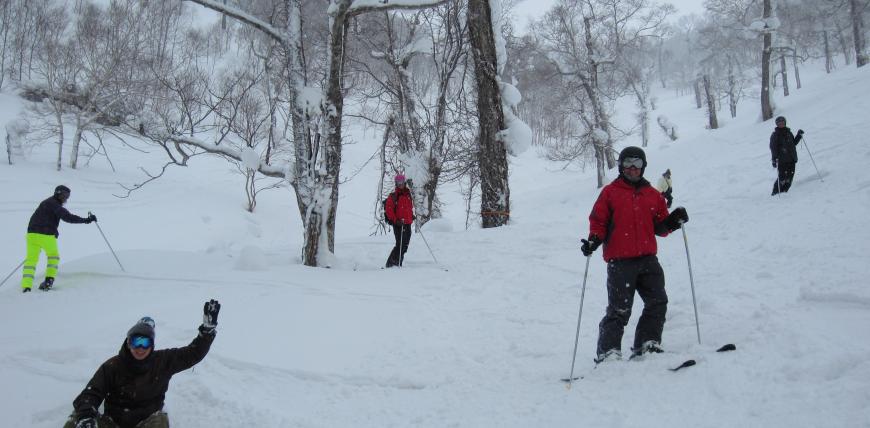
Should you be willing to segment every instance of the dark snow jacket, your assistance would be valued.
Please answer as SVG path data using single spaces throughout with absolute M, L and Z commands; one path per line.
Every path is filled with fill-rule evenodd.
M 48 235 L 59 236 L 58 227 L 60 220 L 70 223 L 88 223 L 87 218 L 83 218 L 70 213 L 56 197 L 52 196 L 41 202 L 31 217 L 29 223 L 27 233 L 36 233 Z
M 603 256 L 606 261 L 625 259 L 657 254 L 657 245 L 655 235 L 668 236 L 668 228 L 660 226 L 669 214 L 664 196 L 644 179 L 633 185 L 621 177 L 604 187 L 594 205 L 589 217 L 590 225 L 590 235 L 595 235 L 603 240 Z
M 385 205 L 385 216 L 395 224 L 399 224 L 400 219 L 405 224 L 412 224 L 414 219 L 413 206 L 413 201 L 409 190 L 406 188 L 404 189 L 397 189 L 389 195 L 388 199 Z
M 800 142 L 802 135 L 794 136 L 788 127 L 776 128 L 770 138 L 770 147 L 772 159 L 778 163 L 796 163 L 798 160 L 796 145 Z
M 192 367 L 203 359 L 208 352 L 217 332 L 209 333 L 201 333 L 187 346 L 180 348 L 154 350 L 145 360 L 137 361 L 130 352 L 125 340 L 118 355 L 111 358 L 100 366 L 86 387 L 73 403 L 77 419 L 85 417 L 96 417 L 99 406 L 105 400 L 104 414 L 109 417 L 121 428 L 132 428 L 147 417 L 163 408 L 165 396 L 172 375 Z

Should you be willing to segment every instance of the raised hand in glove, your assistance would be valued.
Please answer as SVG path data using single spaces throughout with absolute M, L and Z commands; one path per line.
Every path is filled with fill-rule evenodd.
M 581 239 L 581 252 L 587 257 L 591 256 L 594 251 L 601 245 L 602 241 L 598 236 L 594 235 L 590 235 L 588 239 Z
M 676 230 L 680 228 L 682 224 L 688 222 L 689 218 L 686 209 L 683 207 L 677 207 L 672 211 L 664 221 L 665 224 L 670 231 Z
M 96 419 L 92 417 L 87 417 L 78 420 L 75 426 L 75 428 L 98 428 L 98 425 Z
M 800 129 L 797 131 L 797 135 L 802 136 L 804 133 L 805 132 L 801 129 Z
M 97 217 L 92 213 L 89 213 L 88 217 L 87 218 L 87 223 L 89 224 L 97 221 Z
M 212 333 L 217 325 L 217 320 L 221 305 L 217 300 L 211 299 L 209 302 L 205 302 L 203 310 L 203 322 L 199 330 L 204 333 Z

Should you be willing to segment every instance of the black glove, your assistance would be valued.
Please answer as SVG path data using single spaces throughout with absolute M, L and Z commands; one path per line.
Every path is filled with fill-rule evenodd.
M 87 224 L 89 224 L 97 221 L 97 217 L 94 214 L 90 213 L 89 212 L 89 216 L 87 218 Z
M 772 159 L 772 166 L 773 168 L 777 168 L 777 161 L 776 159 Z
M 581 239 L 582 244 L 581 247 L 581 252 L 587 257 L 591 256 L 594 251 L 601 245 L 602 241 L 598 236 L 594 235 L 590 235 L 588 239 Z
M 689 219 L 686 209 L 683 207 L 677 207 L 672 211 L 664 221 L 664 223 L 669 230 L 669 231 L 673 231 L 679 229 L 683 223 L 687 223 Z
M 203 310 L 203 322 L 200 331 L 204 333 L 212 333 L 217 325 L 217 320 L 221 305 L 217 300 L 211 299 L 209 302 L 205 302 Z
M 805 132 L 801 129 L 800 128 L 797 132 L 798 137 L 799 136 L 802 136 L 804 133 Z
M 75 426 L 75 428 L 98 428 L 98 425 L 96 419 L 92 417 L 87 417 L 78 420 Z

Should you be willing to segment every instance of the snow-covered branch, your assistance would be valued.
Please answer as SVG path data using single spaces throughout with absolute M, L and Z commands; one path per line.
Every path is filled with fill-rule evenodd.
M 226 146 L 218 145 L 195 138 L 176 135 L 169 136 L 170 140 L 176 143 L 194 146 L 202 149 L 209 153 L 218 154 L 231 158 L 239 162 L 248 163 L 248 159 L 243 156 L 242 152 L 233 148 Z M 262 174 L 270 177 L 281 178 L 288 178 L 288 164 L 269 165 L 260 160 L 256 170 Z
M 347 12 L 348 16 L 353 16 L 375 11 L 397 10 L 401 9 L 408 10 L 423 9 L 438 6 L 446 3 L 450 0 L 355 0 L 350 6 Z M 203 0 L 207 2 L 212 0 Z
M 287 45 L 289 42 L 286 35 L 286 30 L 282 30 L 274 27 L 268 23 L 254 16 L 236 8 L 219 3 L 215 0 L 187 0 L 216 11 L 246 23 L 262 31 L 270 37 L 283 44 Z

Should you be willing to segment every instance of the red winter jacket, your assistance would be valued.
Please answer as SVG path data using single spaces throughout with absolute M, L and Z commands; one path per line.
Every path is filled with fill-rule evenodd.
M 399 219 L 405 224 L 412 224 L 414 219 L 413 207 L 414 207 L 410 192 L 406 187 L 402 189 L 397 189 L 389 195 L 388 199 L 385 205 L 385 214 L 387 218 L 396 224 L 399 224 Z M 398 193 L 398 203 L 395 202 Z
M 607 261 L 657 254 L 655 225 L 661 223 L 669 215 L 664 197 L 645 180 L 636 188 L 620 177 L 604 187 L 594 205 L 589 217 L 590 225 L 590 235 L 596 235 L 604 241 L 603 258 Z M 661 228 L 659 236 L 668 235 L 666 228 Z

